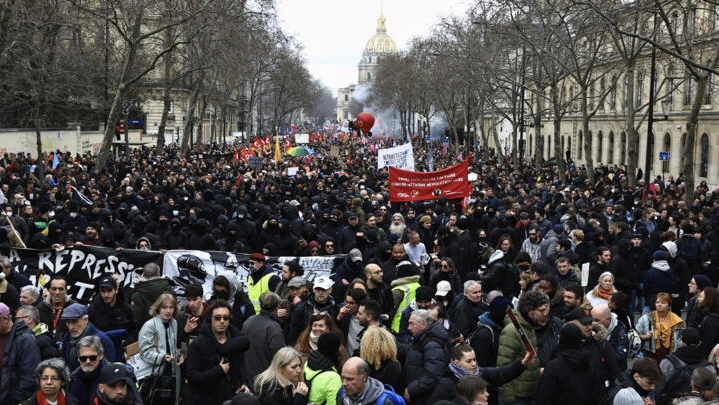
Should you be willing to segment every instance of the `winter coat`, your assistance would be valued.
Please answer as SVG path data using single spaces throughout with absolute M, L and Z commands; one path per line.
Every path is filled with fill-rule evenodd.
M 521 362 L 521 359 L 517 359 L 513 362 L 503 367 L 478 367 L 476 375 L 480 376 L 487 382 L 489 387 L 496 387 L 506 383 L 516 378 L 524 372 L 524 367 Z M 429 402 L 433 404 L 441 400 L 450 400 L 455 398 L 455 388 L 456 384 L 463 375 L 458 375 L 452 371 L 452 367 L 459 367 L 450 365 L 447 375 L 441 379 Z
M 114 344 L 107 334 L 99 330 L 90 322 L 88 322 L 87 326 L 80 336 L 76 338 L 71 337 L 70 333 L 66 333 L 62 341 L 62 354 L 70 369 L 74 369 L 80 366 L 79 360 L 77 358 L 77 352 L 75 347 L 73 347 L 80 339 L 86 336 L 97 336 L 101 341 L 104 352 L 104 357 L 110 362 L 121 361 L 121 358 L 116 358 L 116 353 Z
M 65 404 L 68 405 L 80 405 L 76 398 L 71 394 L 63 390 L 63 391 L 65 395 Z M 38 405 L 40 404 L 37 398 L 37 392 L 31 396 L 31 397 L 20 403 L 20 405 Z
M 134 316 L 138 329 L 142 328 L 146 321 L 150 319 L 149 311 L 151 306 L 161 294 L 166 292 L 173 293 L 172 284 L 170 279 L 162 277 L 148 279 L 142 279 L 135 284 L 135 288 L 130 297 L 134 313 Z
M 499 289 L 505 297 L 510 298 L 517 296 L 519 293 L 519 272 L 515 265 L 509 263 L 507 257 L 499 250 L 493 253 L 489 260 L 486 273 L 479 276 L 483 284 L 483 290 L 490 291 L 495 289 Z
M 534 398 L 538 391 L 540 375 L 539 376 L 540 362 L 534 360 L 519 377 L 508 383 L 501 386 L 499 389 L 504 401 L 507 403 L 515 402 L 520 399 Z M 507 322 L 500 335 L 499 340 L 499 348 L 497 358 L 497 366 L 503 366 L 509 364 L 519 358 L 524 356 L 526 350 L 519 333 L 513 324 L 507 320 L 504 320 Z M 538 347 L 537 336 L 534 326 L 522 315 L 515 311 L 516 316 L 519 323 L 525 332 L 527 337 L 538 352 L 541 353 L 543 348 Z M 551 324 L 547 327 L 553 327 Z M 545 361 L 549 361 L 548 357 Z
M 67 328 L 65 324 L 65 320 L 60 318 L 60 316 L 55 317 L 50 300 L 49 294 L 37 307 L 39 312 L 39 316 L 40 322 L 45 323 L 50 329 L 53 340 L 60 340 L 67 332 Z M 77 302 L 68 298 L 64 304 L 63 310 L 72 304 Z
M 701 336 L 701 343 L 699 347 L 703 356 L 706 358 L 709 354 L 714 346 L 719 342 L 719 315 L 713 313 L 705 316 L 700 328 Z
M 306 405 L 308 402 L 308 397 L 298 393 L 293 393 L 293 388 L 292 384 L 284 386 L 277 384 L 271 387 L 267 384 L 262 391 L 262 395 L 258 397 L 261 405 Z
M 651 267 L 647 272 L 644 281 L 644 292 L 646 305 L 653 309 L 655 304 L 656 294 L 663 292 L 671 293 L 675 278 L 675 275 L 666 260 L 659 260 L 652 263 Z
M 642 341 L 642 349 L 652 353 L 656 352 L 655 339 L 656 334 L 654 321 L 656 318 L 656 311 L 652 311 L 641 316 L 636 324 L 636 331 L 641 335 L 643 335 L 650 331 L 652 332 L 652 337 Z M 684 327 L 684 322 L 677 315 L 670 311 L 668 316 L 672 316 L 673 323 L 672 330 L 672 341 L 670 349 L 671 352 L 675 351 L 678 346 L 679 348 L 680 340 L 679 333 Z
M 406 355 L 405 368 L 405 377 L 412 404 L 425 404 L 434 390 L 440 378 L 445 375 L 450 358 L 449 337 L 442 324 L 435 322 L 416 335 Z
M 343 391 L 342 395 L 338 395 L 337 403 L 343 405 L 373 405 L 377 403 L 377 401 L 384 391 L 385 387 L 379 380 L 369 377 L 366 382 L 362 391 L 356 395 L 357 399 L 355 401 Z M 383 402 L 379 405 L 392 405 L 390 398 L 385 398 Z
M 92 399 L 97 391 L 99 380 L 99 375 L 106 361 L 100 361 L 97 368 L 90 373 L 86 373 L 79 367 L 74 370 L 70 376 L 69 391 L 74 397 L 78 399 L 78 405 L 89 405 L 92 403 Z
M 42 360 L 62 356 L 56 345 L 55 340 L 53 340 L 51 333 L 47 325 L 41 322 L 34 327 L 33 331 L 36 343 L 39 349 Z
M 458 328 L 465 338 L 470 336 L 472 332 L 476 329 L 479 318 L 482 314 L 489 311 L 489 307 L 486 303 L 482 302 L 475 303 L 466 298 L 466 296 L 460 299 L 452 308 L 450 315 L 450 318 L 456 327 Z
M 115 306 L 111 307 L 103 301 L 99 294 L 93 298 L 93 301 L 89 307 L 88 313 L 90 321 L 100 330 L 105 332 L 123 329 L 126 329 L 126 342 L 133 342 L 137 340 L 137 332 L 138 330 L 133 309 L 130 305 L 123 301 L 118 296 Z
M 166 328 L 161 319 L 160 315 L 156 315 L 147 321 L 141 328 L 138 336 L 139 352 L 142 360 L 152 367 L 151 372 L 154 375 L 163 375 L 167 363 L 164 358 L 166 354 L 170 354 L 175 358 L 172 364 L 172 371 L 176 378 L 176 394 L 175 398 L 179 398 L 180 382 L 180 377 L 179 366 L 175 365 L 179 357 L 177 336 L 177 322 L 174 318 L 170 319 L 167 333 L 169 340 L 170 353 L 166 350 L 168 343 L 166 336 Z
M 545 368 L 541 378 L 536 404 L 541 405 L 568 404 L 584 405 L 597 404 L 600 398 L 589 394 L 596 391 L 594 386 L 595 376 L 595 371 L 591 366 L 590 360 L 582 349 L 558 350 L 555 358 L 551 360 Z
M 627 358 L 629 342 L 627 336 L 627 329 L 623 323 L 619 321 L 617 316 L 615 313 L 611 313 L 611 318 L 609 328 L 607 328 L 607 337 L 606 341 L 612 346 L 618 366 L 620 371 L 624 371 L 627 367 Z
M 17 404 L 29 398 L 38 388 L 36 379 L 35 368 L 40 361 L 40 353 L 31 330 L 23 322 L 14 322 L 5 344 L 2 362 L 3 370 L 0 376 L 0 404 L 4 405 Z
M 250 342 L 250 348 L 245 355 L 244 362 L 246 370 L 246 375 L 251 378 L 263 372 L 270 364 L 275 353 L 281 348 L 285 346 L 284 333 L 276 317 L 272 314 L 262 310 L 259 315 L 255 315 L 251 317 L 244 323 L 242 331 L 245 336 Z
M 323 305 L 315 301 L 314 294 L 310 294 L 306 301 L 299 304 L 293 312 L 290 327 L 290 332 L 286 342 L 290 345 L 296 344 L 297 339 L 301 333 L 307 326 L 311 317 L 314 313 L 327 312 L 335 320 L 339 312 L 339 309 L 331 295 Z
M 238 329 L 230 325 L 227 331 L 228 335 L 228 342 L 223 345 L 218 342 L 211 331 L 210 324 L 207 323 L 201 327 L 199 335 L 189 346 L 186 363 L 187 373 L 186 377 L 190 387 L 190 395 L 186 403 L 193 404 L 219 405 L 224 401 L 231 398 L 239 386 L 248 384 L 248 379 L 245 373 L 243 353 L 234 353 L 228 356 L 222 356 L 221 353 L 231 340 L 232 346 L 239 345 L 249 348 L 249 341 Z M 226 375 L 220 365 L 222 357 L 226 357 L 231 362 L 229 371 Z
M 310 388 L 308 395 L 309 402 L 312 403 L 332 405 L 336 405 L 337 396 L 339 391 L 342 386 L 342 381 L 336 366 L 332 363 L 318 351 L 311 351 L 303 372 L 305 381 L 307 381 Z
M 492 320 L 489 316 L 489 311 L 480 316 L 475 332 L 470 336 L 464 337 L 469 340 L 469 345 L 474 349 L 478 366 L 485 367 L 495 366 L 497 361 L 497 353 L 499 346 L 499 337 L 502 331 L 503 325 L 499 325 Z

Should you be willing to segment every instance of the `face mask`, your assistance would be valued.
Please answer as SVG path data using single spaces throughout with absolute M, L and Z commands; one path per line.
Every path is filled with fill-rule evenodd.
M 11 212 L 6 212 L 6 216 L 8 217 L 12 217 L 13 213 Z
M 49 216 L 51 218 L 53 218 L 55 216 L 55 212 L 54 211 L 50 211 Z
M 70 217 L 75 218 L 78 216 L 78 213 L 74 212 L 71 212 L 70 215 Z
M 172 216 L 177 216 L 179 215 L 179 211 L 177 210 L 173 210 L 172 214 L 174 215 Z
M 229 300 L 229 292 L 222 290 L 224 291 L 216 291 L 214 294 L 216 298 L 225 300 Z

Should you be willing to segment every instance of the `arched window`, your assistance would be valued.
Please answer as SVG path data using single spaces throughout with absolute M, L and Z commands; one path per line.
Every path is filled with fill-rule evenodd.
M 567 137 L 567 145 L 566 150 L 567 155 L 566 157 L 567 159 L 571 159 L 572 155 L 572 137 Z
M 608 143 L 609 141 L 607 164 L 608 166 L 612 164 L 614 161 L 614 135 L 613 131 L 610 131 L 609 136 L 609 138 Z
M 598 131 L 598 146 L 596 154 L 596 162 L 598 163 L 602 163 L 602 159 L 603 141 L 603 135 L 602 131 Z
M 705 132 L 704 134 L 702 134 L 700 142 L 701 146 L 701 160 L 699 176 L 702 177 L 708 177 L 709 155 L 709 143 L 708 136 Z
M 577 148 L 578 148 L 577 152 L 577 156 L 580 161 L 583 157 L 583 150 L 584 144 L 583 135 L 582 131 L 579 131 L 578 139 L 578 143 Z
M 552 147 L 552 137 L 553 136 L 549 135 L 547 137 L 547 145 L 546 149 L 547 151 L 546 155 L 548 159 L 551 159 L 552 155 L 553 148 Z
M 627 137 L 625 132 L 622 132 L 620 138 L 621 142 L 620 151 L 620 164 L 625 166 L 626 162 L 626 151 Z
M 651 177 L 651 173 L 653 170 L 654 163 L 657 157 L 656 158 L 655 149 L 655 139 L 654 134 L 650 131 L 648 140 L 649 144 L 648 150 L 649 156 L 649 160 L 648 158 L 649 163 L 647 169 L 646 167 L 647 173 L 645 173 L 645 177 L 646 177 L 648 173 Z

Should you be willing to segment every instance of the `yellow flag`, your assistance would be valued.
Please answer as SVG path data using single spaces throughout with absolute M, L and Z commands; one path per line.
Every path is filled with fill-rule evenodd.
M 275 145 L 274 158 L 275 163 L 279 163 L 279 162 L 281 159 L 281 155 L 279 139 L 279 135 L 276 133 L 275 141 Z

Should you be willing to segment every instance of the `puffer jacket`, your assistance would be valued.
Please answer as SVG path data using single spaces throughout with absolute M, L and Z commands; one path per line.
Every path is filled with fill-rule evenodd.
M 540 379 L 540 365 L 538 361 L 531 362 L 519 377 L 508 383 L 501 386 L 499 390 L 505 403 L 509 403 L 514 402 L 522 398 L 534 398 L 538 391 Z M 497 366 L 503 366 L 511 363 L 516 359 L 524 356 L 526 349 L 521 338 L 519 333 L 513 324 L 507 318 L 506 322 L 508 322 L 501 332 L 499 339 L 499 347 L 497 359 Z M 533 325 L 519 313 L 515 311 L 516 316 L 527 337 L 536 350 L 540 350 L 537 346 L 537 337 Z
M 447 366 L 450 360 L 450 353 L 449 336 L 441 323 L 435 322 L 424 330 L 415 336 L 412 344 L 406 355 L 405 370 L 405 377 L 412 404 L 425 404 L 436 387 L 441 377 L 447 373 Z
M 4 348 L 4 353 L 2 361 L 3 371 L 0 377 L 0 404 L 17 404 L 29 398 L 38 389 L 34 369 L 40 361 L 40 353 L 35 341 L 34 335 L 27 325 L 21 322 L 15 322 L 10 332 Z
M 308 395 L 309 402 L 319 404 L 336 405 L 337 397 L 339 391 L 342 386 L 342 381 L 336 367 L 325 357 L 319 351 L 312 351 L 304 368 L 304 376 L 310 388 Z

